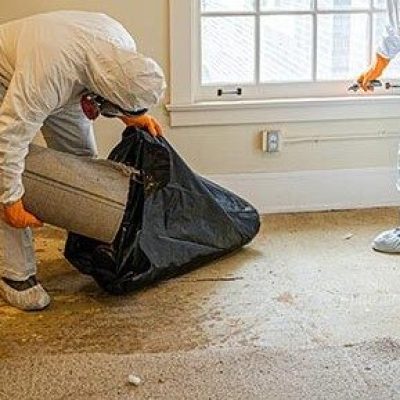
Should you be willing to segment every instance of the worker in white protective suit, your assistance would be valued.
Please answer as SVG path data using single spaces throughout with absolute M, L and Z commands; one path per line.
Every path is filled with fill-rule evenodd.
M 0 245 L 3 249 L 4 259 L 0 266 L 0 296 L 14 307 L 25 310 L 41 310 L 49 304 L 50 298 L 36 278 L 36 266 L 31 228 L 41 226 L 41 222 L 24 209 L 23 201 L 24 189 L 21 179 L 29 145 L 40 128 L 48 146 L 54 149 L 82 156 L 96 156 L 96 146 L 91 119 L 95 119 L 100 114 L 120 117 L 126 124 L 146 129 L 154 135 L 162 135 L 161 127 L 155 119 L 143 112 L 159 102 L 165 89 L 165 79 L 160 67 L 152 60 L 138 53 L 134 40 L 120 23 L 103 14 L 69 11 L 63 11 L 37 15 L 0 25 L 0 204 L 3 210 L 0 220 Z
M 382 39 L 381 43 L 377 50 L 374 62 L 367 71 L 362 74 L 357 80 L 364 91 L 374 91 L 370 82 L 379 78 L 390 63 L 390 61 L 400 53 L 400 0 L 387 0 L 387 23 L 386 32 Z M 382 233 L 375 238 L 372 245 L 375 250 L 387 253 L 400 253 L 400 228 L 396 228 Z M 397 187 L 400 191 L 400 181 L 398 181 Z M 400 161 L 399 166 L 400 169 Z

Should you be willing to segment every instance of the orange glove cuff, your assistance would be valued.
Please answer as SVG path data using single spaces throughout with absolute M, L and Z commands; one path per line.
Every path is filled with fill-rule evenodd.
M 381 76 L 384 71 L 388 66 L 390 62 L 390 58 L 389 60 L 378 53 L 377 52 L 375 62 L 373 66 L 373 69 L 374 71 L 377 75 L 377 77 Z
M 4 209 L 3 213 L 5 222 L 9 225 L 15 228 L 40 227 L 43 225 L 41 221 L 39 221 L 36 217 L 25 210 L 22 200 L 21 200 L 9 205 L 4 205 Z
M 137 119 L 137 118 L 125 116 L 120 116 L 119 119 L 124 122 L 126 126 L 132 126 L 136 125 Z

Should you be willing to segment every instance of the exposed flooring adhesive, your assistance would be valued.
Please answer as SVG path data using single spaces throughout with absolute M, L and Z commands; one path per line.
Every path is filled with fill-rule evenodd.
M 336 400 L 362 399 L 375 400 L 400 398 L 400 345 L 387 339 L 348 347 L 329 347 L 305 350 L 278 350 L 266 348 L 243 348 L 198 350 L 184 353 L 142 354 L 129 355 L 77 354 L 0 361 L 0 398 L 39 400 L 45 399 L 96 400 L 114 400 L 143 399 L 177 400 L 181 399 L 218 400 L 297 400 L 301 399 Z M 138 387 L 127 383 L 127 375 L 131 370 L 140 371 L 141 383 Z
M 38 231 L 36 242 L 40 279 L 53 297 L 53 304 L 44 312 L 29 315 L 13 309 L 0 301 L 0 399 L 26 398 L 31 399 L 210 399 L 340 399 L 400 399 L 400 257 L 373 252 L 369 246 L 375 235 L 399 224 L 397 209 L 379 209 L 359 211 L 289 215 L 272 215 L 264 217 L 261 233 L 250 246 L 232 256 L 183 276 L 125 297 L 111 297 L 101 292 L 93 281 L 73 270 L 62 258 L 64 232 L 47 228 Z M 139 387 L 134 387 L 126 381 L 132 372 L 143 380 Z M 343 239 L 351 231 L 352 238 Z

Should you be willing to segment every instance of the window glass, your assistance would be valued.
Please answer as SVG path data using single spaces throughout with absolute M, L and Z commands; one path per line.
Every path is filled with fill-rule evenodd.
M 201 8 L 203 12 L 236 12 L 251 11 L 255 11 L 256 0 L 201 0 Z
M 261 17 L 260 65 L 260 76 L 262 82 L 306 81 L 312 80 L 312 74 L 313 56 L 312 52 L 313 36 L 312 16 L 298 16 L 265 16 Z
M 255 17 L 204 17 L 202 23 L 202 80 L 203 84 L 223 84 L 249 83 L 254 82 L 255 64 Z
M 284 10 L 282 11 L 303 10 L 312 10 L 313 4 L 313 0 L 261 0 L 261 11 L 279 11 Z
M 318 15 L 318 38 L 317 61 L 317 79 L 323 80 L 344 79 L 350 79 L 356 77 L 365 67 L 369 59 L 369 44 L 366 38 L 368 35 L 368 14 L 328 14 L 328 15 Z

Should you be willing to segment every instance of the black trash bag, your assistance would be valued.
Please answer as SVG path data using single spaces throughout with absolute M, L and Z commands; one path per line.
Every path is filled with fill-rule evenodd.
M 259 214 L 251 205 L 234 194 L 210 181 L 195 174 L 185 163 L 164 138 L 155 138 L 146 132 L 133 128 L 126 128 L 121 141 L 110 154 L 109 159 L 128 165 L 140 171 L 140 176 L 132 179 L 127 207 L 120 230 L 113 244 L 109 245 L 78 235 L 70 233 L 65 248 L 65 256 L 70 263 L 83 273 L 91 275 L 101 287 L 110 293 L 117 294 L 127 293 L 156 281 L 181 274 L 234 251 L 249 243 L 258 233 L 260 225 Z

